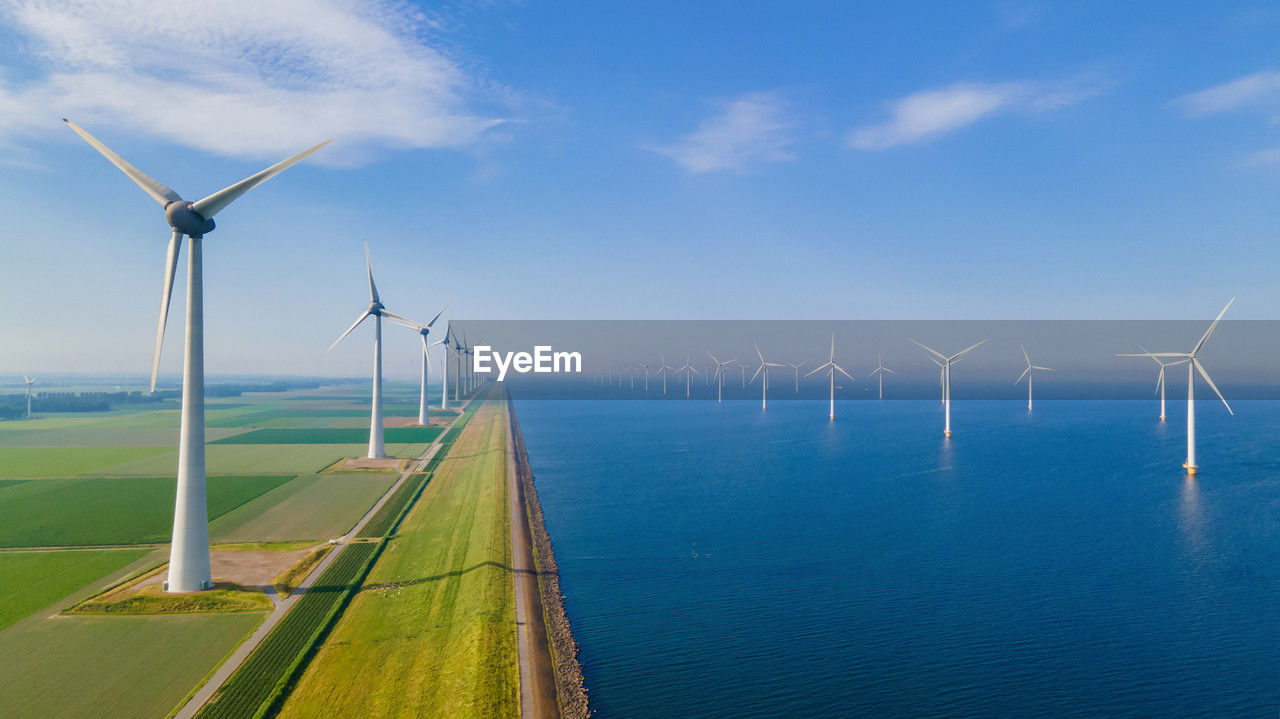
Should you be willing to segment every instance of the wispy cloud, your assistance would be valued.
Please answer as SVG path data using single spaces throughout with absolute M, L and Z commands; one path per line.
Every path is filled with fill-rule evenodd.
M 1225 83 L 1185 95 L 1175 100 L 1174 104 L 1190 115 L 1206 115 L 1248 108 L 1263 108 L 1274 112 L 1280 110 L 1280 71 L 1263 71 L 1235 79 Z
M 57 124 L 57 117 L 70 116 L 93 128 L 108 125 L 226 156 L 265 159 L 288 153 L 314 138 L 333 136 L 340 140 L 318 161 L 358 163 L 388 149 L 459 147 L 475 143 L 500 120 L 477 106 L 502 106 L 502 89 L 488 88 L 432 43 L 433 19 L 407 5 L 391 0 L 224 0 L 220 2 L 172 1 L 159 6 L 125 0 L 98 0 L 90 4 L 65 0 L 0 0 L 0 19 L 19 35 L 30 66 L 19 71 L 0 69 L 0 142 Z
M 771 92 L 751 92 L 721 103 L 720 111 L 702 122 L 697 130 L 669 145 L 647 148 L 671 158 L 688 171 L 698 173 L 717 171 L 744 171 L 754 164 L 790 161 L 796 158 L 789 149 L 795 140 L 795 125 L 780 94 Z
M 983 83 L 957 83 L 943 88 L 920 91 L 888 102 L 889 118 L 882 122 L 855 128 L 847 138 L 848 147 L 859 150 L 883 150 L 899 146 L 925 142 L 972 124 L 982 119 L 1004 113 L 1027 115 L 1045 114 L 1079 103 L 1102 92 L 1105 86 L 1094 79 L 1080 79 L 1052 84 L 1025 82 Z

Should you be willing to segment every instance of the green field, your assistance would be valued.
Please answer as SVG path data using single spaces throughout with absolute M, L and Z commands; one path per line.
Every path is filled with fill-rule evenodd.
M 317 475 L 303 475 L 260 496 L 214 520 L 210 527 L 211 537 L 217 542 L 308 540 L 325 540 L 343 535 L 355 524 L 398 478 L 394 473 L 369 473 L 354 474 L 329 473 Z
M 506 409 L 494 402 L 477 413 L 457 441 L 452 459 L 445 459 L 371 571 L 370 575 L 284 704 L 283 717 L 344 716 L 423 716 L 480 717 L 517 716 L 520 709 L 509 522 L 506 486 Z
M 171 534 L 176 483 L 173 478 L 81 478 L 38 480 L 0 488 L 0 547 L 59 546 L 167 542 Z M 209 516 L 216 518 L 290 480 L 291 476 L 252 476 L 218 477 L 208 477 L 207 488 Z
M 369 432 L 367 428 L 263 428 L 231 436 L 217 441 L 211 444 L 353 444 L 368 440 Z M 384 428 L 384 442 L 389 443 L 431 443 L 441 432 L 440 428 L 427 427 Z
M 208 473 L 224 475 L 241 474 L 312 473 L 320 471 L 342 458 L 364 456 L 367 450 L 367 444 L 355 445 L 209 445 L 206 449 L 206 464 Z M 112 466 L 92 473 L 96 475 L 115 476 L 176 476 L 178 451 L 173 449 L 166 453 Z
M 167 453 L 174 450 L 169 447 L 134 447 L 99 446 L 91 447 L 0 447 L 0 478 L 34 478 L 67 477 L 96 471 L 125 462 Z
M 149 548 L 119 550 L 68 550 L 62 551 L 0 552 L 0 630 L 28 615 L 49 605 L 89 583 L 102 578 L 149 553 Z
M 0 665 L 6 668 L 0 684 L 4 716 L 17 717 L 152 719 L 165 716 L 262 621 L 263 613 L 243 613 L 134 617 L 63 616 L 51 619 L 33 617 L 0 631 Z

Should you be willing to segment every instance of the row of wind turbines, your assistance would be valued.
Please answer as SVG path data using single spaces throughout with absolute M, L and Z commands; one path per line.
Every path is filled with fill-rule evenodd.
M 1187 458 L 1183 465 L 1188 474 L 1195 475 L 1198 469 L 1196 458 L 1194 385 L 1197 372 L 1222 402 L 1230 414 L 1234 413 L 1198 358 L 1200 352 L 1236 298 L 1232 298 L 1189 352 L 1151 352 L 1139 344 L 1139 353 L 1120 353 L 1116 357 L 1146 357 L 1158 364 L 1156 391 L 1160 398 L 1160 421 L 1166 421 L 1166 372 L 1168 368 L 1186 364 L 1188 369 L 1187 412 Z M 807 362 L 791 363 L 767 361 L 757 343 L 752 343 L 757 359 L 755 373 L 747 380 L 748 364 L 736 359 L 722 360 L 707 349 L 711 364 L 705 376 L 708 383 L 716 382 L 718 403 L 723 400 L 723 385 L 726 374 L 735 367 L 740 370 L 743 388 L 761 379 L 761 410 L 767 409 L 770 369 L 792 368 L 795 374 L 795 390 L 798 394 L 802 368 Z M 667 395 L 667 375 L 673 373 L 684 380 L 687 398 L 691 397 L 692 375 L 705 374 L 694 365 L 691 352 L 686 352 L 685 362 L 678 367 L 668 364 L 664 354 L 656 365 L 645 363 L 631 365 L 598 367 L 591 370 L 587 379 L 592 383 L 622 386 L 624 372 L 628 376 L 634 390 L 637 373 L 643 370 L 643 388 L 647 393 L 651 367 L 662 379 L 662 394 Z M 939 383 L 944 416 L 942 433 L 948 438 L 952 436 L 951 407 L 951 366 L 988 341 L 984 339 L 949 356 L 912 338 L 912 343 L 928 353 L 930 359 L 939 369 Z M 829 388 L 829 420 L 835 420 L 834 392 L 836 372 L 855 382 L 854 377 L 835 361 L 835 335 L 833 331 L 827 361 L 802 376 L 825 373 Z M 1053 368 L 1035 364 L 1024 346 L 1020 346 L 1026 366 L 1013 383 L 1019 385 L 1025 378 L 1027 387 L 1027 410 L 1032 412 L 1034 375 L 1038 372 L 1053 372 Z M 881 355 L 877 351 L 877 365 L 867 375 L 876 377 L 879 399 L 884 398 L 884 374 L 898 374 L 884 364 Z

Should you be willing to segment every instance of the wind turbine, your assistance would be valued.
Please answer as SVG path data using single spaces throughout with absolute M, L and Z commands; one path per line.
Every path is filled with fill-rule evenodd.
M 1025 377 L 1028 383 L 1028 403 L 1027 407 L 1028 411 L 1032 411 L 1032 393 L 1033 375 L 1034 371 L 1055 371 L 1051 368 L 1034 365 L 1030 359 L 1028 354 L 1024 346 L 1020 345 L 1026 361 L 1026 367 L 1023 372 L 1014 382 L 1015 385 Z
M 32 417 L 31 409 L 32 391 L 31 386 L 37 382 L 34 378 L 30 378 L 24 375 L 26 402 L 26 419 L 30 420 Z
M 422 346 L 422 370 L 420 392 L 419 425 L 427 426 L 429 422 L 427 392 L 428 374 L 430 367 L 429 348 L 438 345 L 443 344 L 445 340 L 429 343 L 428 338 L 431 328 L 449 306 L 448 303 L 432 320 L 425 324 L 419 323 L 411 320 L 407 321 L 392 318 L 393 322 L 417 331 L 420 335 Z
M 834 420 L 834 380 L 835 372 L 839 371 L 852 381 L 857 381 L 846 371 L 834 362 L 834 343 L 835 333 L 832 334 L 829 358 L 828 362 L 821 365 L 806 373 L 805 377 L 819 372 L 825 369 L 829 375 L 829 384 L 830 388 L 829 403 L 829 420 Z
M 154 390 L 182 237 L 189 237 L 184 367 L 175 511 L 168 577 L 164 587 L 168 592 L 188 592 L 212 587 L 208 534 L 205 463 L 203 302 L 202 238 L 215 229 L 214 216 L 245 193 L 325 146 L 328 140 L 195 202 L 186 201 L 175 191 L 143 173 L 76 124 L 64 118 L 66 124 L 164 208 L 166 220 L 172 230 L 166 257 L 160 310 L 154 348 L 150 387 Z
M 663 395 L 667 395 L 667 375 L 670 371 L 674 371 L 676 368 L 665 362 L 665 356 L 662 354 L 660 362 L 656 370 L 656 374 L 660 374 L 663 379 Z
M 1165 421 L 1166 417 L 1166 399 L 1165 395 L 1166 381 L 1166 376 L 1165 369 L 1168 367 L 1184 364 L 1190 361 L 1185 359 L 1172 362 L 1166 362 L 1150 354 L 1145 347 L 1138 345 L 1143 355 L 1149 357 L 1159 365 L 1160 369 L 1158 375 L 1155 392 L 1160 395 L 1160 421 Z
M 691 363 L 690 353 L 686 352 L 686 362 L 677 370 L 677 374 L 684 373 L 686 378 L 686 399 L 690 398 L 691 394 L 691 378 L 694 373 L 700 373 Z
M 447 410 L 449 398 L 449 384 L 450 364 L 451 340 L 452 336 L 451 329 L 452 315 L 447 322 L 445 336 L 442 341 L 444 349 L 444 365 L 442 375 L 442 395 L 441 410 Z
M 717 402 L 721 402 L 722 398 L 723 380 L 724 368 L 738 361 L 736 359 L 732 359 L 725 361 L 721 361 L 712 353 L 708 349 L 707 353 L 711 358 L 715 366 L 714 375 L 717 382 Z
M 374 358 L 370 434 L 367 457 L 372 458 L 385 458 L 385 452 L 382 407 L 382 320 L 383 316 L 404 325 L 417 326 L 411 320 L 387 311 L 380 300 L 372 272 L 369 250 L 366 241 L 365 249 L 370 301 L 368 308 L 358 316 L 355 321 L 325 352 L 329 352 L 366 319 L 370 317 L 374 317 Z
M 788 363 L 795 371 L 795 391 L 798 395 L 798 389 L 801 369 L 807 364 L 807 361 L 803 361 L 798 363 Z
M 756 377 L 762 375 L 762 411 L 767 408 L 768 368 L 771 367 L 786 367 L 786 364 L 766 362 L 758 346 L 758 343 L 752 343 L 760 361 L 760 365 L 750 381 L 754 382 Z
M 883 400 L 883 377 L 884 373 L 892 373 L 896 374 L 896 372 L 884 366 L 882 360 L 880 352 L 877 352 L 877 367 L 870 372 L 868 376 L 877 376 L 878 380 L 878 398 Z
M 912 339 L 912 342 L 936 357 L 934 361 L 942 367 L 943 401 L 945 418 L 944 423 L 944 436 L 949 438 L 951 434 L 951 427 L 950 418 L 951 412 L 950 401 L 950 366 L 964 355 L 987 341 L 986 339 L 968 347 L 953 355 L 946 356 Z
M 644 370 L 644 391 L 646 395 L 649 390 L 649 372 L 650 364 L 646 362 L 637 365 Z
M 1192 349 L 1188 353 L 1148 352 L 1137 354 L 1123 354 L 1117 356 L 1146 356 L 1154 359 L 1164 357 L 1179 358 L 1188 364 L 1187 419 L 1187 459 L 1184 465 L 1189 475 L 1195 475 L 1198 469 L 1195 452 L 1195 425 L 1194 380 L 1197 371 L 1223 403 L 1230 414 L 1234 414 L 1229 405 L 1197 358 L 1199 352 L 1207 341 L 1225 313 L 1236 300 L 1233 296 Z

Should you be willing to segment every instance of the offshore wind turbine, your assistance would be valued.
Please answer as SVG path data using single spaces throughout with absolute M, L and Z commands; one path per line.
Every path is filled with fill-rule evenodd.
M 431 367 L 429 353 L 429 348 L 444 343 L 444 339 L 430 344 L 428 338 L 431 328 L 449 306 L 447 303 L 444 308 L 426 324 L 419 323 L 415 321 L 402 321 L 392 318 L 393 322 L 417 331 L 420 335 L 422 346 L 422 368 L 420 392 L 419 424 L 424 426 L 429 424 L 427 393 L 428 373 Z
M 795 392 L 798 393 L 800 374 L 801 369 L 807 364 L 807 361 L 802 361 L 798 363 L 786 363 L 795 370 Z
M 1030 359 L 1028 354 L 1024 346 L 1020 345 L 1026 361 L 1026 367 L 1023 372 L 1014 382 L 1015 385 L 1025 377 L 1028 383 L 1028 402 L 1027 407 L 1028 411 L 1032 411 L 1032 388 L 1034 371 L 1055 371 L 1051 368 L 1034 365 Z
M 949 438 L 952 434 L 951 430 L 950 365 L 957 361 L 966 354 L 987 341 L 986 339 L 968 347 L 953 355 L 946 356 L 912 339 L 913 343 L 929 352 L 937 358 L 933 360 L 942 367 L 942 373 L 944 416 L 944 436 Z
M 141 172 L 78 125 L 64 118 L 66 124 L 164 208 L 166 221 L 172 229 L 166 257 L 160 310 L 154 348 L 150 387 L 154 390 L 182 237 L 189 237 L 184 365 L 175 511 L 168 577 L 163 587 L 170 592 L 188 592 L 212 587 L 209 547 L 205 462 L 203 293 L 202 240 L 215 229 L 214 216 L 250 190 L 329 144 L 327 140 L 221 190 L 194 202 L 186 201 L 172 189 Z
M 885 366 L 883 364 L 880 352 L 877 352 L 877 367 L 870 372 L 868 376 L 878 376 L 878 399 L 883 399 L 883 377 L 884 373 L 892 373 L 896 374 L 896 372 Z
M 387 311 L 381 302 L 372 271 L 369 251 L 367 241 L 365 247 L 367 272 L 370 296 L 369 306 L 357 318 L 353 324 L 325 351 L 326 355 L 367 318 L 374 317 L 374 342 L 373 385 L 371 405 L 370 435 L 367 456 L 371 458 L 383 458 L 387 455 L 385 451 L 382 406 L 382 317 L 412 326 L 416 325 L 411 320 Z
M 829 386 L 830 390 L 829 399 L 829 420 L 834 420 L 834 380 L 835 372 L 838 371 L 846 376 L 852 381 L 857 381 L 846 371 L 834 362 L 834 344 L 835 332 L 832 333 L 829 361 L 815 368 L 804 376 L 808 376 L 819 372 L 825 369 L 829 376 Z
M 32 385 L 36 383 L 35 378 L 30 378 L 24 375 L 26 406 L 26 413 L 25 418 L 29 421 L 32 417 L 31 407 L 32 395 Z
M 1196 475 L 1198 468 L 1196 462 L 1194 385 L 1195 375 L 1197 371 L 1223 403 L 1230 414 L 1234 414 L 1229 405 L 1200 362 L 1197 356 L 1219 323 L 1225 313 L 1237 298 L 1232 297 L 1189 353 L 1157 352 L 1146 352 L 1139 354 L 1123 354 L 1117 356 L 1145 356 L 1155 358 L 1177 358 L 1188 364 L 1187 417 L 1187 459 L 1183 466 L 1189 475 Z
M 676 368 L 665 362 L 665 355 L 662 355 L 660 362 L 656 370 L 656 374 L 660 374 L 663 379 L 663 395 L 667 395 L 667 375 L 670 371 L 674 371 Z
M 752 343 L 758 356 L 760 364 L 757 370 L 750 381 L 754 382 L 756 377 L 762 375 L 762 410 L 767 408 L 768 368 L 773 367 L 781 368 L 787 366 L 786 364 L 766 362 L 758 346 L 758 343 Z
M 717 402 L 722 402 L 722 397 L 724 368 L 738 361 L 736 359 L 732 359 L 724 361 L 720 361 L 715 355 L 708 350 L 707 353 L 711 358 L 715 366 L 714 375 L 717 382 Z
M 692 365 L 690 353 L 687 350 L 686 357 L 686 362 L 677 370 L 677 374 L 684 373 L 686 378 L 686 399 L 690 398 L 691 394 L 691 378 L 694 373 L 701 373 Z
M 1167 362 L 1150 354 L 1145 347 L 1138 345 L 1144 355 L 1149 357 L 1160 366 L 1158 374 L 1155 392 L 1159 394 L 1160 398 L 1160 414 L 1159 418 L 1162 422 L 1166 420 L 1166 368 L 1187 363 L 1189 360 L 1185 359 L 1171 362 Z

